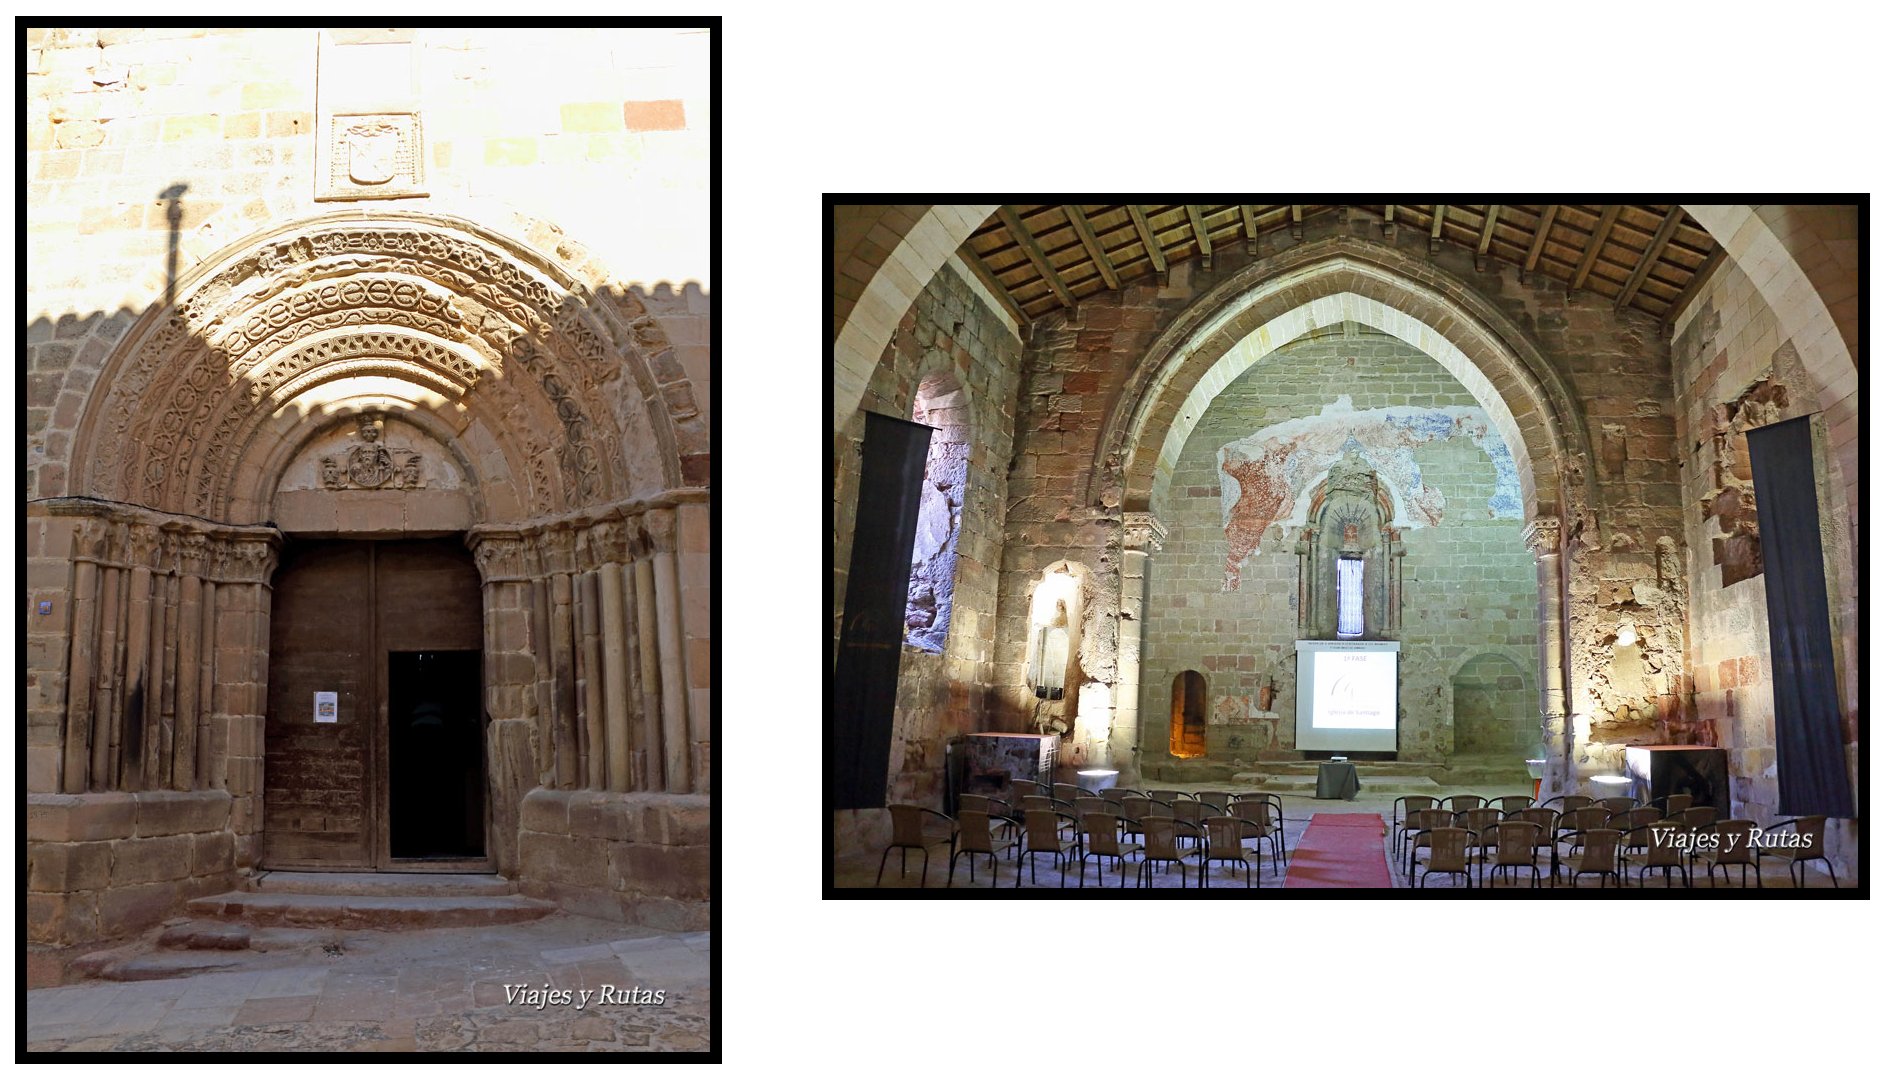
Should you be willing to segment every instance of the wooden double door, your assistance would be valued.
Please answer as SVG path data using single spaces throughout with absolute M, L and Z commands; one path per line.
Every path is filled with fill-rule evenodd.
M 476 564 L 458 539 L 393 541 L 289 540 L 274 579 L 263 792 L 263 864 L 268 868 L 300 869 L 489 872 L 481 673 L 482 623 L 481 590 Z

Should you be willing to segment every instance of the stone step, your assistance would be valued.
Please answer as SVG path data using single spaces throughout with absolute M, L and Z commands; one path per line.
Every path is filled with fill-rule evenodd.
M 256 953 L 242 950 L 189 950 L 127 951 L 119 950 L 89 955 L 73 962 L 73 970 L 86 976 L 117 981 L 141 981 L 167 979 L 211 972 L 246 969 L 260 957 Z
M 251 935 L 249 928 L 238 923 L 201 920 L 191 920 L 166 928 L 157 938 L 157 946 L 161 948 L 183 948 L 199 950 L 240 950 L 250 947 Z
M 187 911 L 199 917 L 267 926 L 321 927 L 347 929 L 442 928 L 518 923 L 542 917 L 554 911 L 555 905 L 517 895 L 390 896 L 249 892 L 235 892 L 190 900 Z
M 267 894 L 302 894 L 391 897 L 499 897 L 518 893 L 515 881 L 489 874 L 343 872 L 309 872 L 264 870 L 247 877 L 244 891 Z

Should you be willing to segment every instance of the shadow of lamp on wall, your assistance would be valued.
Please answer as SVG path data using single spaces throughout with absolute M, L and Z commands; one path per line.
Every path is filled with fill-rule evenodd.
M 158 201 L 166 203 L 166 217 L 168 228 L 168 236 L 166 256 L 164 305 L 168 307 L 174 303 L 174 299 L 181 220 L 183 213 L 181 206 L 181 197 L 189 189 L 188 184 L 179 182 L 171 185 L 158 194 Z

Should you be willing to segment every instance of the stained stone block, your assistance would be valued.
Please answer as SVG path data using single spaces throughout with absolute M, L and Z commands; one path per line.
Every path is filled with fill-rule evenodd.
M 131 836 L 135 829 L 136 803 L 134 795 L 124 792 L 103 792 L 81 795 L 49 794 L 29 794 L 27 802 L 28 841 L 69 842 L 118 839 Z

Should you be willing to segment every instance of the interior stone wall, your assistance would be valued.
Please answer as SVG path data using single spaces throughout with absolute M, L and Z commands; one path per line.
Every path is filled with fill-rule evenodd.
M 1021 342 L 953 267 L 944 265 L 904 318 L 871 381 L 863 406 L 838 438 L 833 509 L 834 589 L 830 610 L 834 643 L 840 628 L 855 511 L 857 471 L 867 410 L 908 419 L 922 380 L 936 373 L 948 373 L 962 392 L 968 449 L 958 524 L 950 627 L 940 654 L 904 645 L 891 750 L 889 801 L 941 806 L 945 742 L 955 735 L 994 728 L 987 725 L 987 684 L 994 681 L 993 646 L 1016 396 L 1020 373 Z M 887 810 L 840 812 L 837 823 L 840 839 L 887 838 Z
M 1256 551 L 1243 560 L 1236 589 L 1225 578 L 1228 557 L 1221 448 L 1288 421 L 1319 418 L 1342 397 L 1361 413 L 1387 407 L 1477 407 L 1476 399 L 1433 359 L 1393 337 L 1336 327 L 1284 346 L 1224 387 L 1190 436 L 1171 479 L 1169 500 L 1157 513 L 1170 531 L 1163 551 L 1155 555 L 1148 590 L 1144 659 L 1147 699 L 1141 725 L 1141 764 L 1157 759 L 1168 749 L 1169 706 L 1156 703 L 1183 670 L 1201 670 L 1209 682 L 1208 758 L 1214 762 L 1257 760 L 1263 752 L 1294 750 L 1296 679 L 1294 640 L 1305 635 L 1297 628 L 1299 526 L 1269 525 Z M 1520 537 L 1523 522 L 1508 507 L 1499 518 L 1489 506 L 1499 489 L 1488 451 L 1462 435 L 1425 441 L 1409 449 L 1424 485 L 1444 498 L 1439 524 L 1403 529 L 1402 628 L 1388 635 L 1401 640 L 1401 757 L 1435 761 L 1454 754 L 1452 694 L 1454 672 L 1484 654 L 1500 655 L 1527 670 L 1519 699 L 1536 725 L 1537 573 Z M 1275 686 L 1269 716 L 1260 715 L 1259 691 L 1266 680 Z M 1503 443 L 1491 429 L 1485 442 L 1502 453 Z
M 1686 555 L 1682 563 L 1691 593 L 1689 659 L 1693 672 L 1692 736 L 1727 748 L 1736 814 L 1765 822 L 1780 820 L 1770 650 L 1764 573 L 1746 573 L 1758 560 L 1757 520 L 1745 458 L 1745 428 L 1815 413 L 1822 407 L 1820 387 L 1802 366 L 1792 339 L 1782 338 L 1775 313 L 1738 266 L 1723 263 L 1674 326 L 1674 373 L 1678 396 Z M 1830 472 L 1819 491 L 1834 651 L 1852 788 L 1858 788 L 1857 693 L 1864 656 L 1857 647 L 1859 592 L 1854 573 L 1857 522 L 1841 492 L 1847 478 Z M 1850 821 L 1828 824 L 1828 843 L 1842 874 L 1856 865 L 1856 825 Z M 1820 442 L 1821 459 L 1832 458 Z
M 1120 578 L 1126 551 L 1121 504 L 1089 492 L 1103 427 L 1135 367 L 1181 315 L 1214 287 L 1262 259 L 1338 235 L 1389 247 L 1467 287 L 1509 319 L 1566 384 L 1574 408 L 1562 420 L 1585 423 L 1594 458 L 1584 456 L 1567 435 L 1555 466 L 1589 495 L 1570 497 L 1576 512 L 1563 520 L 1572 660 L 1565 690 L 1572 715 L 1552 741 L 1568 780 L 1619 770 L 1623 743 L 1659 740 L 1661 715 L 1674 707 L 1684 651 L 1685 579 L 1671 568 L 1682 542 L 1679 467 L 1673 449 L 1675 420 L 1666 336 L 1656 319 L 1587 293 L 1569 293 L 1562 284 L 1495 261 L 1480 271 L 1471 251 L 1446 244 L 1429 254 L 1427 237 L 1404 229 L 1384 236 L 1378 219 L 1356 210 L 1305 220 L 1300 239 L 1269 234 L 1253 254 L 1244 243 L 1218 245 L 1210 269 L 1193 259 L 1172 264 L 1169 274 L 1084 300 L 1075 319 L 1052 313 L 1034 322 L 1017 409 L 995 662 L 997 686 L 989 723 L 1010 730 L 1029 730 L 1034 698 L 1025 687 L 1027 594 L 1043 568 L 1061 558 L 1086 564 L 1094 573 L 1079 661 L 1085 678 L 1112 691 L 1141 690 L 1143 713 L 1168 705 L 1169 679 L 1120 682 Z M 1611 642 L 1621 614 L 1635 617 L 1643 674 L 1613 675 Z M 1156 593 L 1163 553 L 1153 548 L 1146 566 Z M 1449 667 L 1433 679 L 1450 681 Z

